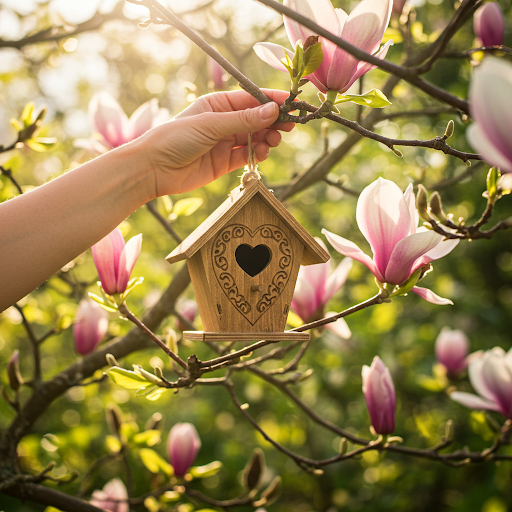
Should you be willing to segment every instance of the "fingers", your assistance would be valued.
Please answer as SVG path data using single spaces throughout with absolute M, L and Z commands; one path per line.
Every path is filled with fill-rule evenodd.
M 250 108 L 254 108 L 262 104 L 249 93 L 243 90 L 238 90 L 236 91 L 231 91 L 212 93 L 205 96 L 203 98 L 208 101 L 213 111 L 217 112 L 231 110 L 235 111 Z M 270 89 L 262 89 L 263 92 L 273 101 L 280 105 L 284 103 L 285 99 L 289 96 L 289 92 Z
M 243 133 L 254 133 L 266 128 L 275 122 L 279 114 L 279 109 L 276 103 L 273 102 L 253 108 L 229 112 L 206 112 L 196 117 L 195 130 L 211 140 L 219 140 L 225 137 Z
M 266 129 L 252 134 L 252 142 L 265 142 L 272 147 L 277 147 L 281 141 L 281 136 L 277 130 L 273 129 Z M 248 141 L 248 133 L 239 133 L 234 135 L 234 143 L 232 143 L 232 147 L 241 146 L 247 145 Z

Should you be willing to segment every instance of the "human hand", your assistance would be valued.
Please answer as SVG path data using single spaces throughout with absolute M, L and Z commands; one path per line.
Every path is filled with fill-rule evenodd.
M 262 106 L 255 98 L 244 90 L 208 94 L 199 98 L 190 106 L 171 121 L 149 131 L 139 141 L 143 145 L 153 173 L 155 186 L 155 197 L 168 194 L 176 194 L 193 190 L 213 181 L 223 175 L 247 164 L 248 158 L 248 133 L 252 131 L 253 149 L 257 161 L 263 161 L 268 157 L 270 148 L 278 146 L 281 140 L 281 136 L 278 130 L 291 131 L 295 123 L 274 123 L 279 114 L 278 104 L 282 104 L 288 95 L 286 91 L 264 90 L 273 101 Z

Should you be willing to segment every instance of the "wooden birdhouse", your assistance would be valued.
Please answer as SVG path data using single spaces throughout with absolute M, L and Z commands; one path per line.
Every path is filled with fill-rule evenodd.
M 167 257 L 170 264 L 187 259 L 188 266 L 205 332 L 186 331 L 184 335 L 186 339 L 215 341 L 286 340 L 297 340 L 308 339 L 310 333 L 284 332 L 287 318 L 300 265 L 323 263 L 329 260 L 329 255 L 270 192 L 259 179 L 252 179 L 244 186 L 234 190 L 223 204 Z

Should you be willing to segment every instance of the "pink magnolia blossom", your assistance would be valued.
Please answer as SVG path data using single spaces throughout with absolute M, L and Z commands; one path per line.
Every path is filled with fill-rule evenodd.
M 394 384 L 389 370 L 378 356 L 375 356 L 371 366 L 363 365 L 362 370 L 363 392 L 370 417 L 371 423 L 376 433 L 383 435 L 389 435 L 395 430 L 395 421 L 396 399 Z
M 473 387 L 480 396 L 469 393 L 456 391 L 449 395 L 452 399 L 470 408 L 474 409 L 493 410 L 498 412 L 508 419 L 512 419 L 512 349 L 506 353 L 501 347 L 496 347 L 487 351 L 479 358 L 472 358 L 469 364 L 469 378 Z
M 116 100 L 108 92 L 101 92 L 94 95 L 89 104 L 89 116 L 91 125 L 97 136 L 87 139 L 79 139 L 75 140 L 75 146 L 88 150 L 94 153 L 101 154 L 137 138 L 153 127 L 165 122 L 169 117 L 167 109 L 159 109 L 157 98 L 150 100 L 137 108 L 129 119 Z
M 176 476 L 181 477 L 185 475 L 195 459 L 198 451 L 201 446 L 201 441 L 194 425 L 187 423 L 177 423 L 172 428 L 169 434 L 167 446 L 169 460 L 174 470 Z
M 185 299 L 187 300 L 180 301 L 177 306 L 177 312 L 186 320 L 191 323 L 193 322 L 197 314 L 198 309 L 196 301 L 192 299 Z M 177 328 L 183 331 L 188 329 L 187 325 L 178 320 Z
M 325 316 L 325 306 L 330 299 L 344 284 L 352 265 L 352 260 L 349 258 L 344 258 L 334 271 L 330 272 L 330 262 L 313 265 L 301 266 L 299 271 L 296 285 L 291 305 L 293 309 L 301 318 L 306 323 L 317 320 Z M 344 339 L 348 339 L 351 335 L 350 329 L 342 317 L 336 321 L 326 325 L 325 327 Z M 325 244 L 321 239 L 315 238 L 318 243 L 327 251 Z M 327 313 L 328 316 L 336 313 Z
M 388 41 L 379 51 L 380 44 L 390 19 L 393 0 L 362 0 L 349 15 L 343 10 L 338 8 L 334 9 L 330 0 L 284 0 L 284 5 L 307 17 L 330 32 L 366 52 L 380 59 L 384 59 L 393 40 Z M 328 40 L 320 37 L 324 58 L 322 63 L 316 71 L 306 77 L 323 93 L 331 90 L 343 93 L 361 76 L 377 66 L 357 59 Z M 285 57 L 285 50 L 292 59 L 294 53 L 278 45 L 270 43 L 257 43 L 254 47 L 256 54 L 269 65 L 281 71 L 287 71 L 281 60 Z M 288 37 L 293 48 L 299 39 L 304 43 L 307 38 L 315 33 L 284 15 L 284 23 Z
M 380 178 L 364 189 L 358 200 L 356 214 L 357 223 L 361 231 L 370 244 L 373 254 L 373 260 L 354 243 L 324 229 L 322 231 L 332 246 L 340 253 L 366 265 L 379 282 L 395 285 L 403 285 L 415 271 L 448 254 L 457 245 L 458 240 L 443 241 L 443 236 L 424 228 L 417 228 L 419 219 L 411 184 L 404 194 L 394 182 Z M 453 304 L 450 300 L 442 298 L 425 288 L 414 286 L 411 291 L 428 301 L 437 304 Z
M 126 289 L 132 271 L 141 250 L 142 234 L 139 234 L 133 237 L 125 244 L 123 236 L 119 228 L 117 228 L 91 247 L 94 262 L 98 272 L 103 289 L 107 294 L 112 295 L 119 293 L 123 293 Z
M 73 327 L 73 331 L 75 347 L 76 352 L 82 355 L 86 355 L 94 350 L 108 330 L 108 313 L 96 302 L 89 299 L 85 299 L 80 302 Z
M 208 73 L 209 78 L 211 81 L 215 90 L 223 90 L 225 87 L 225 83 L 224 76 L 225 72 L 221 65 L 215 60 L 208 55 L 207 61 Z
M 505 22 L 502 10 L 497 2 L 490 2 L 484 4 L 476 10 L 473 17 L 474 29 L 476 35 L 480 40 L 484 46 L 489 46 L 502 45 L 505 31 Z
M 90 504 L 110 512 L 129 512 L 129 506 L 127 502 L 122 502 L 121 500 L 128 500 L 127 490 L 122 481 L 118 478 L 114 478 L 107 483 L 102 490 L 95 490 L 92 495 L 92 499 L 90 500 Z
M 465 333 L 461 330 L 452 330 L 445 326 L 438 336 L 435 343 L 435 350 L 437 359 L 446 369 L 448 374 L 453 376 L 465 369 L 468 364 L 469 342 Z
M 474 70 L 474 75 L 470 85 L 469 95 L 471 116 L 475 122 L 467 129 L 467 137 L 469 142 L 478 152 L 482 154 L 487 163 L 500 168 L 501 172 L 512 172 L 512 131 L 510 127 L 510 120 L 512 116 L 512 64 L 504 60 L 489 56 Z

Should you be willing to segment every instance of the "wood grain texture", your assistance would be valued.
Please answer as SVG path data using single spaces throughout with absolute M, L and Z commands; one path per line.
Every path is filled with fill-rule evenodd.
M 267 341 L 310 341 L 310 333 L 285 332 L 267 333 L 269 332 L 237 333 L 211 332 L 199 331 L 184 331 L 183 334 L 184 338 L 191 341 L 203 341 L 220 342 L 241 341 L 239 342 L 266 340 Z
M 306 265 L 327 262 L 330 256 L 314 239 L 307 231 L 288 211 L 281 202 L 274 197 L 273 193 L 268 190 L 260 180 L 252 180 L 245 189 L 238 188 L 233 190 L 228 198 L 219 207 L 178 246 L 166 258 L 170 264 L 185 259 L 190 258 L 206 243 L 215 235 L 256 195 L 266 204 L 295 235 L 304 245 L 304 251 L 301 264 Z

